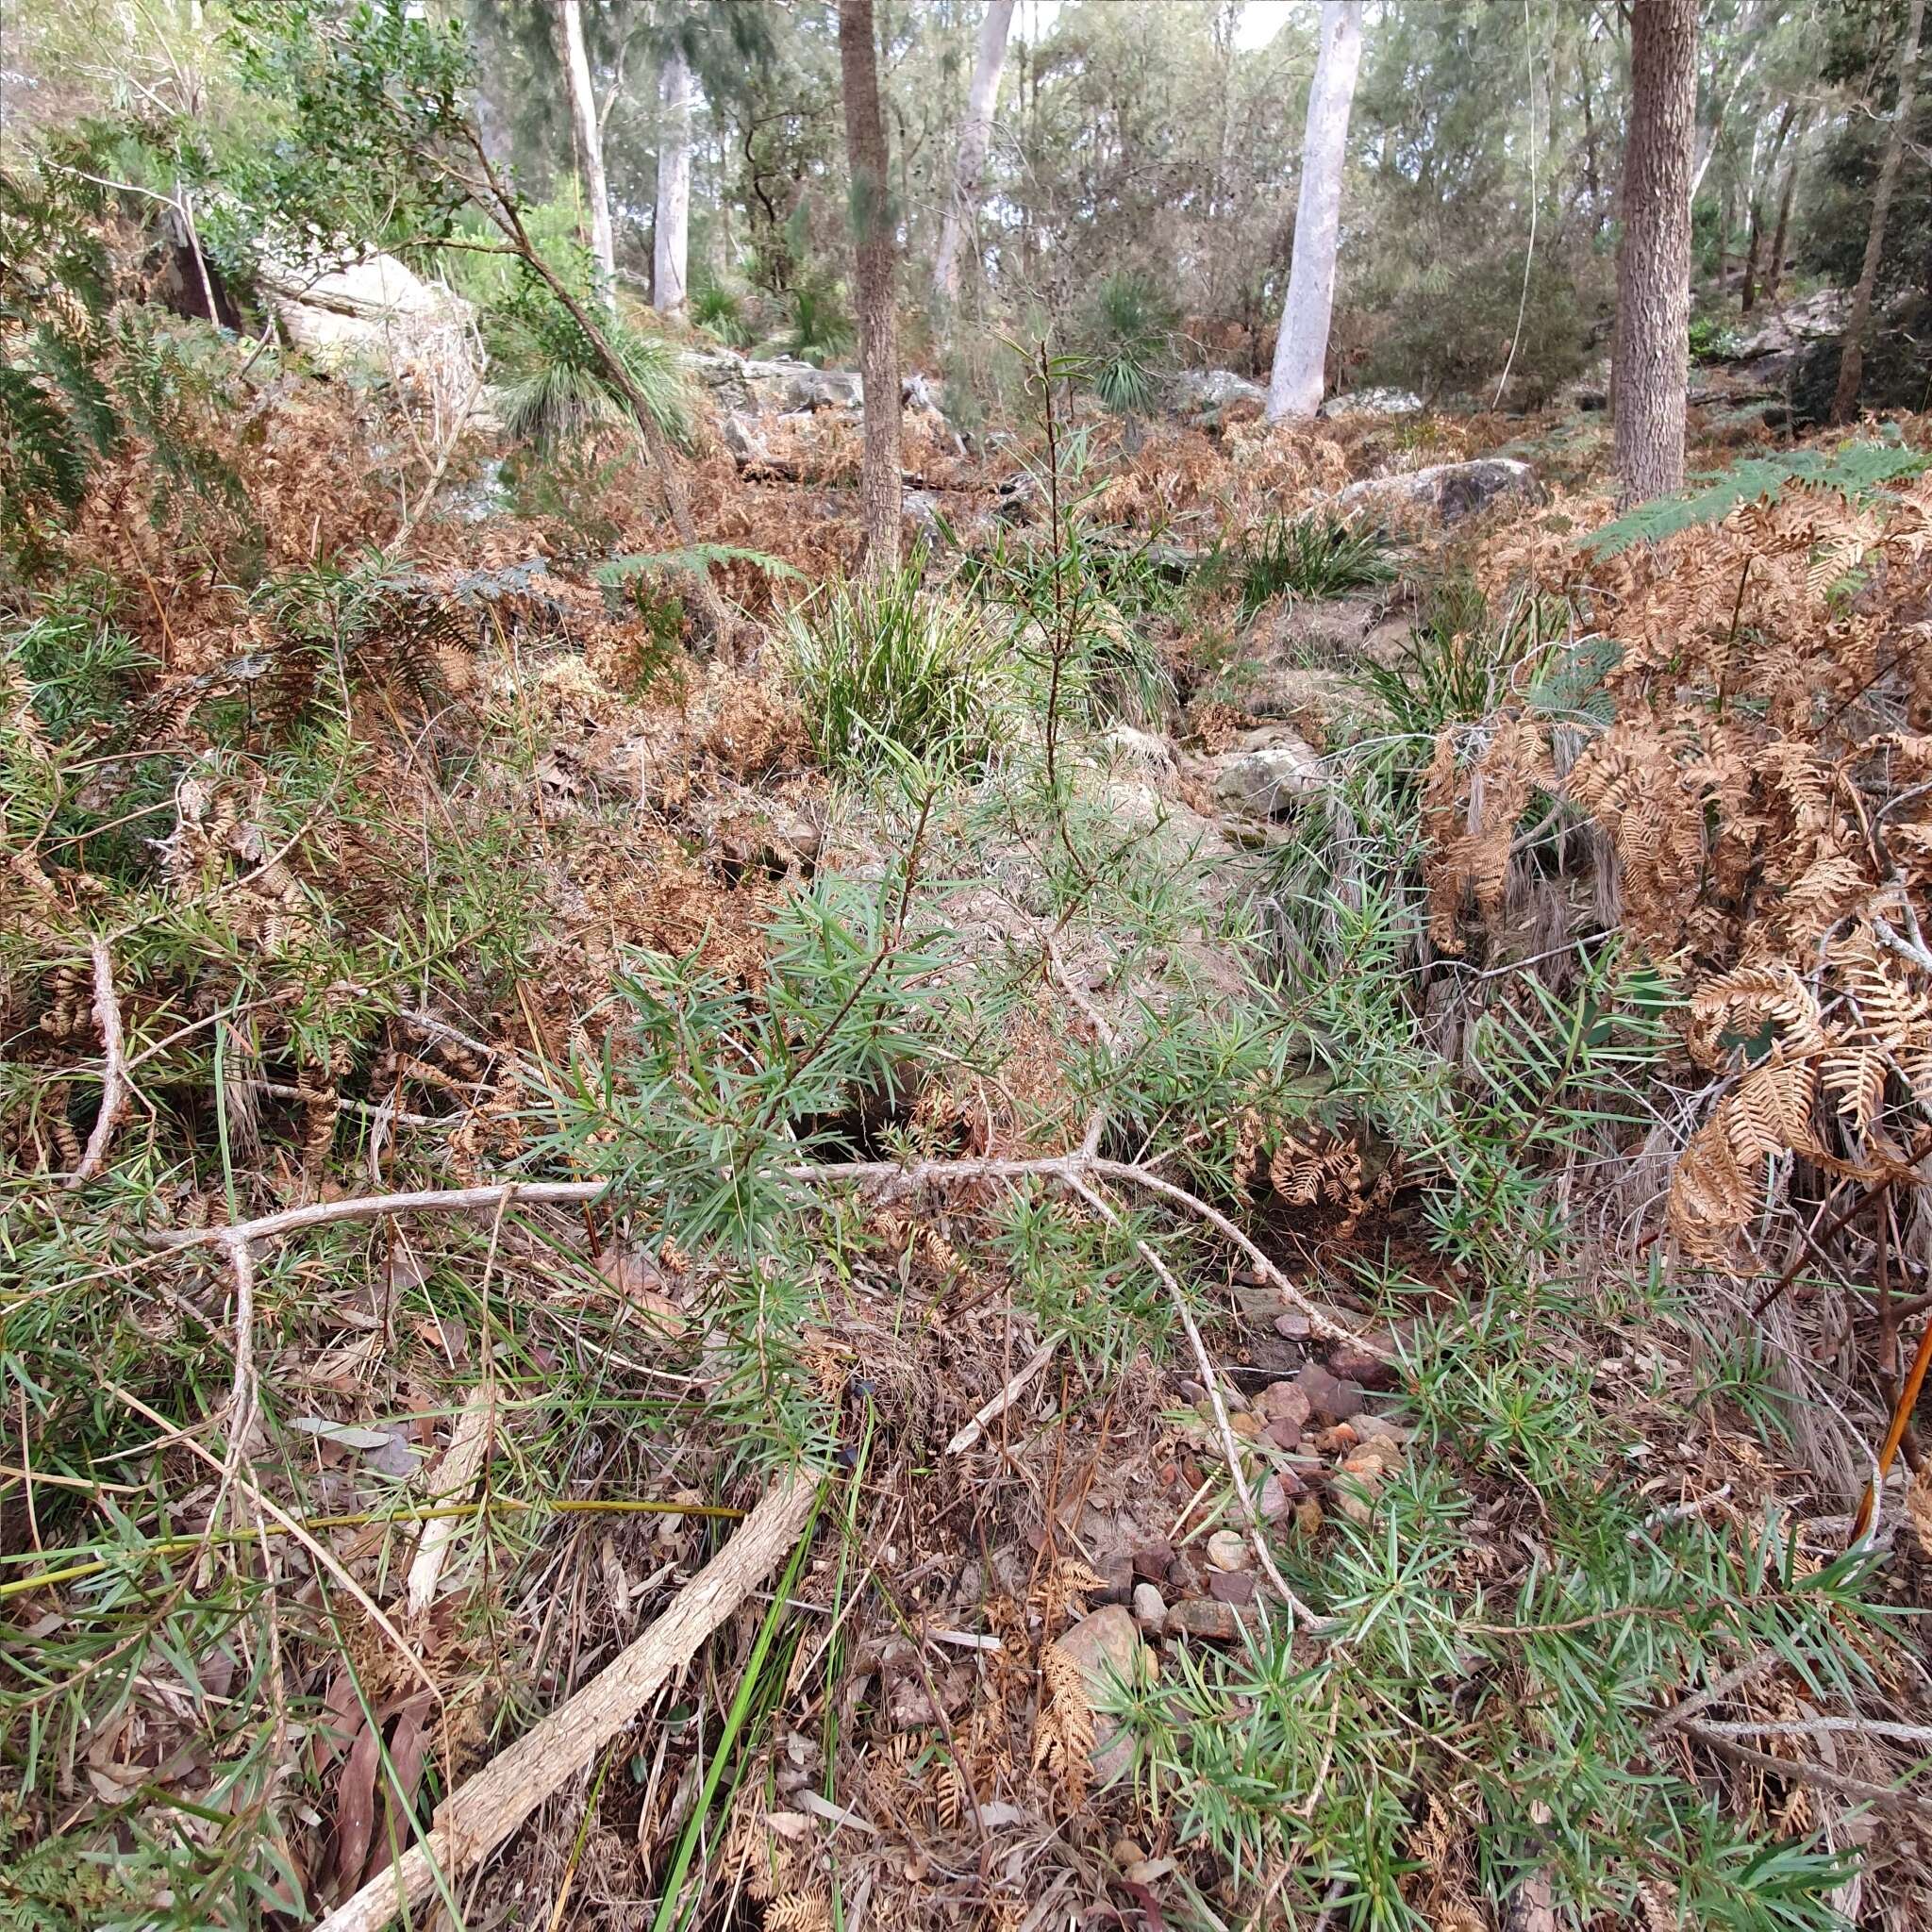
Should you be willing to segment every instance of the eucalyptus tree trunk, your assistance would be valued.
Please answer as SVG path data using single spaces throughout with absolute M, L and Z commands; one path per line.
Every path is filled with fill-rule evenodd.
M 1362 0 L 1331 0 L 1322 8 L 1322 29 L 1317 63 L 1309 92 L 1290 279 L 1273 367 L 1266 412 L 1269 422 L 1313 418 L 1322 401 L 1336 276 L 1342 180 L 1348 125 L 1362 48 Z
M 981 176 L 989 148 L 993 115 L 1005 58 L 1015 0 L 991 0 L 982 25 L 960 136 L 954 185 L 941 230 L 933 278 L 933 305 L 943 313 L 957 298 L 959 278 L 958 258 L 964 235 L 976 215 Z
M 1865 252 L 1844 334 L 1840 372 L 1831 412 L 1834 423 L 1848 422 L 1856 410 L 1862 376 L 1866 337 L 1869 332 L 1877 274 L 1881 263 L 1887 223 L 1913 113 L 1919 42 L 1924 25 L 1924 0 L 1911 0 L 1898 58 L 1898 99 L 1887 139 L 1873 200 Z
M 1629 505 L 1672 492 L 1683 486 L 1691 233 L 1690 210 L 1696 90 L 1697 0 L 1646 0 L 1632 10 L 1632 103 L 1624 170 L 1613 356 L 1614 441 L 1622 504 Z
M 665 61 L 659 84 L 663 119 L 659 149 L 654 230 L 654 304 L 661 314 L 681 313 L 688 300 L 689 214 L 691 162 L 692 75 L 683 49 L 674 44 Z
M 895 569 L 899 560 L 902 508 L 900 460 L 901 390 L 894 308 L 893 223 L 889 201 L 887 151 L 880 108 L 873 0 L 839 0 L 839 39 L 855 251 L 858 333 L 863 388 L 863 436 L 860 482 L 865 536 L 864 575 L 875 582 Z
M 582 167 L 591 230 L 591 250 L 599 268 L 603 297 L 607 305 L 614 305 L 614 239 L 601 137 L 584 37 L 580 0 L 558 0 L 558 12 L 576 148 Z
M 1765 299 L 1774 305 L 1778 299 L 1783 267 L 1785 261 L 1790 223 L 1800 168 L 1801 153 L 1795 150 L 1786 167 L 1770 252 L 1765 270 Z

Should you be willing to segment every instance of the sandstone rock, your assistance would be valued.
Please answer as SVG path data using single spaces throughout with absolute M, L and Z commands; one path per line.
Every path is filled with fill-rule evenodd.
M 1433 516 L 1445 524 L 1453 523 L 1506 500 L 1542 501 L 1543 490 L 1530 465 L 1518 459 L 1493 457 L 1427 466 L 1414 471 L 1369 478 L 1350 485 L 1327 500 L 1329 508 L 1341 511 L 1379 500 Z
M 1266 391 L 1261 385 L 1227 370 L 1182 371 L 1171 379 L 1170 392 L 1177 408 L 1201 420 L 1215 420 L 1234 406 L 1266 407 Z
M 1298 1431 L 1307 1426 L 1312 1412 L 1312 1403 L 1308 1391 L 1296 1381 L 1281 1380 L 1267 1385 L 1257 1397 L 1257 1408 L 1270 1423 L 1289 1424 Z
M 1382 386 L 1338 393 L 1329 397 L 1321 405 L 1318 412 L 1321 417 L 1332 420 L 1391 417 L 1418 413 L 1424 408 L 1423 398 L 1400 388 Z
M 1076 1623 L 1058 1641 L 1058 1647 L 1078 1665 L 1088 1682 L 1090 1699 L 1098 1707 L 1116 1682 L 1132 1683 L 1144 1648 L 1133 1616 L 1125 1607 L 1108 1605 Z M 1132 1769 L 1133 1740 L 1118 1722 L 1096 1710 L 1094 1739 L 1090 1759 L 1098 1783 L 1110 1784 Z
M 1168 1610 L 1167 1626 L 1168 1634 L 1224 1642 L 1235 1641 L 1241 1632 L 1240 1621 L 1233 1607 L 1211 1598 L 1195 1598 L 1174 1605 Z
M 1257 1498 L 1257 1507 L 1263 1518 L 1271 1522 L 1279 1521 L 1287 1516 L 1295 1500 L 1303 1491 L 1304 1486 L 1299 1478 L 1291 1472 L 1278 1471 L 1269 1474 L 1264 1481 Z
M 1164 1540 L 1145 1543 L 1135 1550 L 1131 1561 L 1137 1577 L 1157 1583 L 1164 1579 L 1175 1556 L 1172 1544 Z
M 1395 1388 L 1400 1380 L 1398 1367 L 1385 1354 L 1350 1342 L 1342 1342 L 1332 1348 L 1327 1354 L 1327 1367 L 1338 1378 L 1357 1383 L 1367 1390 L 1385 1391 Z
M 1256 1589 L 1252 1576 L 1238 1571 L 1216 1572 L 1209 1579 L 1209 1593 L 1212 1600 L 1226 1605 L 1241 1607 L 1252 1604 L 1255 1598 Z
M 1332 1423 L 1347 1421 L 1359 1413 L 1363 1406 L 1363 1391 L 1357 1386 L 1341 1382 L 1327 1371 L 1311 1363 L 1301 1371 L 1298 1383 L 1308 1398 L 1312 1416 Z
M 1156 733 L 1124 724 L 1116 724 L 1105 733 L 1100 740 L 1101 748 L 1118 763 L 1135 767 L 1158 776 L 1172 775 L 1176 768 L 1175 750 L 1171 741 Z
M 1254 1554 L 1247 1540 L 1235 1532 L 1223 1530 L 1208 1537 L 1207 1547 L 1208 1560 L 1214 1570 L 1223 1572 L 1247 1569 Z
M 262 267 L 258 275 L 289 340 L 328 364 L 358 353 L 391 357 L 431 369 L 432 375 L 469 385 L 475 374 L 472 344 L 475 306 L 441 284 L 426 281 L 391 254 L 377 254 L 361 261 L 325 270 L 314 265 L 275 263 Z
M 1095 1601 L 1102 1604 L 1125 1604 L 1129 1601 L 1134 1584 L 1134 1571 L 1131 1557 L 1123 1554 L 1103 1558 L 1095 1565 L 1095 1572 L 1104 1579 L 1103 1588 L 1093 1593 Z
M 1137 1626 L 1146 1637 L 1155 1638 L 1163 1634 L 1166 1627 L 1168 1609 L 1160 1591 L 1153 1583 L 1144 1581 L 1135 1584 L 1132 1596 L 1132 1613 Z
M 1281 815 L 1292 806 L 1324 791 L 1327 780 L 1319 758 L 1304 740 L 1278 730 L 1272 743 L 1226 754 L 1215 762 L 1214 794 L 1221 802 L 1264 819 Z

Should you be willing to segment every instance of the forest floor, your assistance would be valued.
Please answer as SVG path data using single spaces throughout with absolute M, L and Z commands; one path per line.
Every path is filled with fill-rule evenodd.
M 856 552 L 856 429 L 834 414 L 791 424 L 746 472 L 715 443 L 689 465 L 701 537 L 762 643 L 724 664 L 683 641 L 680 570 L 627 457 L 526 470 L 493 499 L 480 442 L 413 523 L 358 464 L 391 401 L 289 381 L 236 452 L 270 550 L 247 594 L 99 494 L 65 555 L 70 587 L 11 650 L 8 1303 L 0 1926 L 303 1924 L 386 1873 L 451 1795 L 601 1681 L 798 1467 L 811 1494 L 695 1659 L 578 1755 L 522 1769 L 525 1818 L 502 1846 L 445 1853 L 425 1912 L 466 1926 L 879 1925 L 1904 1927 L 1925 1923 L 1924 1800 L 1907 1781 L 1932 1733 L 1919 1627 L 1932 1509 L 1912 1452 L 1855 1534 L 1925 1270 L 1909 1160 L 1800 1201 L 1787 1130 L 1747 1264 L 1712 1266 L 1695 1204 L 1666 1208 L 1677 1150 L 1730 1091 L 1686 1050 L 1688 988 L 1605 814 L 1512 732 L 1603 729 L 1613 566 L 1578 548 L 1609 520 L 1601 417 L 1154 429 L 1136 454 L 1031 429 L 997 462 L 911 413 L 908 453 L 941 540 L 872 598 L 826 589 Z M 1840 560 L 1816 607 L 1756 606 L 1733 706 L 1799 621 L 1922 623 L 1916 471 L 1900 462 L 1783 501 L 1836 504 L 1829 540 L 1738 524 L 1749 481 L 1645 566 L 1747 592 L 1699 543 Z M 1540 481 L 1453 523 L 1375 495 L 1373 525 L 1331 515 L 1348 485 L 1491 455 L 1531 463 Z M 1930 861 L 1904 749 L 1877 813 L 1908 879 Z M 1894 648 L 1857 697 L 1904 745 L 1921 674 Z M 1748 422 L 1722 420 L 1693 463 L 1790 465 Z

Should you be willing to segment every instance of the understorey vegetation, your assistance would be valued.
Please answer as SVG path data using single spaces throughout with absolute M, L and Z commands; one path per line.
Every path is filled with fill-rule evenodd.
M 877 556 L 858 408 L 826 390 L 854 328 L 801 220 L 759 234 L 801 257 L 761 295 L 702 280 L 675 324 L 610 282 L 567 201 L 530 198 L 474 113 L 474 42 L 434 8 L 210 7 L 177 75 L 7 148 L 0 213 L 0 1929 L 503 1925 L 847 1932 L 868 1925 L 1832 1932 L 1924 1924 L 1932 1715 L 1922 1657 L 1932 1501 L 1915 1426 L 1932 1336 L 1932 433 L 1910 413 L 1799 440 L 1712 420 L 1693 435 L 1686 489 L 1624 507 L 1605 438 L 1575 412 L 1175 421 L 1167 398 L 1183 320 L 1140 269 L 1099 278 L 1066 325 L 975 343 L 998 433 L 894 397 L 912 541 Z M 376 255 L 425 293 L 341 345 L 282 287 L 296 235 L 308 286 Z M 721 401 L 714 358 L 785 306 L 809 401 L 748 415 Z M 1429 477 L 1491 491 L 1462 515 Z

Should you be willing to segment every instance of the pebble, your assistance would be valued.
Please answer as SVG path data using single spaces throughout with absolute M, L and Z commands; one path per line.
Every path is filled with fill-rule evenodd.
M 1358 1385 L 1343 1382 L 1320 1366 L 1309 1364 L 1302 1370 L 1297 1379 L 1300 1387 L 1309 1401 L 1311 1413 L 1315 1418 L 1333 1424 L 1350 1420 L 1360 1412 L 1364 1405 L 1364 1392 Z
M 1135 1576 L 1157 1584 L 1164 1578 L 1174 1558 L 1174 1545 L 1164 1538 L 1148 1542 L 1134 1551 L 1131 1560 Z
M 1257 1399 L 1256 1407 L 1268 1422 L 1274 1424 L 1287 1424 L 1297 1430 L 1306 1426 L 1310 1418 L 1312 1406 L 1307 1392 L 1292 1380 L 1280 1380 L 1263 1387 Z
M 1237 1607 L 1250 1605 L 1255 1599 L 1256 1588 L 1252 1577 L 1241 1572 L 1216 1572 L 1209 1579 L 1209 1595 L 1217 1602 Z
M 1208 1537 L 1207 1547 L 1208 1561 L 1214 1570 L 1224 1572 L 1246 1570 L 1252 1558 L 1252 1551 L 1247 1540 L 1234 1532 L 1223 1530 Z
M 1167 1626 L 1169 1634 L 1218 1641 L 1231 1641 L 1239 1635 L 1240 1625 L 1234 1607 L 1213 1599 L 1191 1599 L 1173 1606 L 1168 1612 Z
M 1168 1618 L 1168 1607 L 1160 1591 L 1153 1583 L 1143 1581 L 1136 1584 L 1133 1591 L 1132 1613 L 1136 1624 L 1144 1636 L 1158 1637 L 1165 1633 Z

